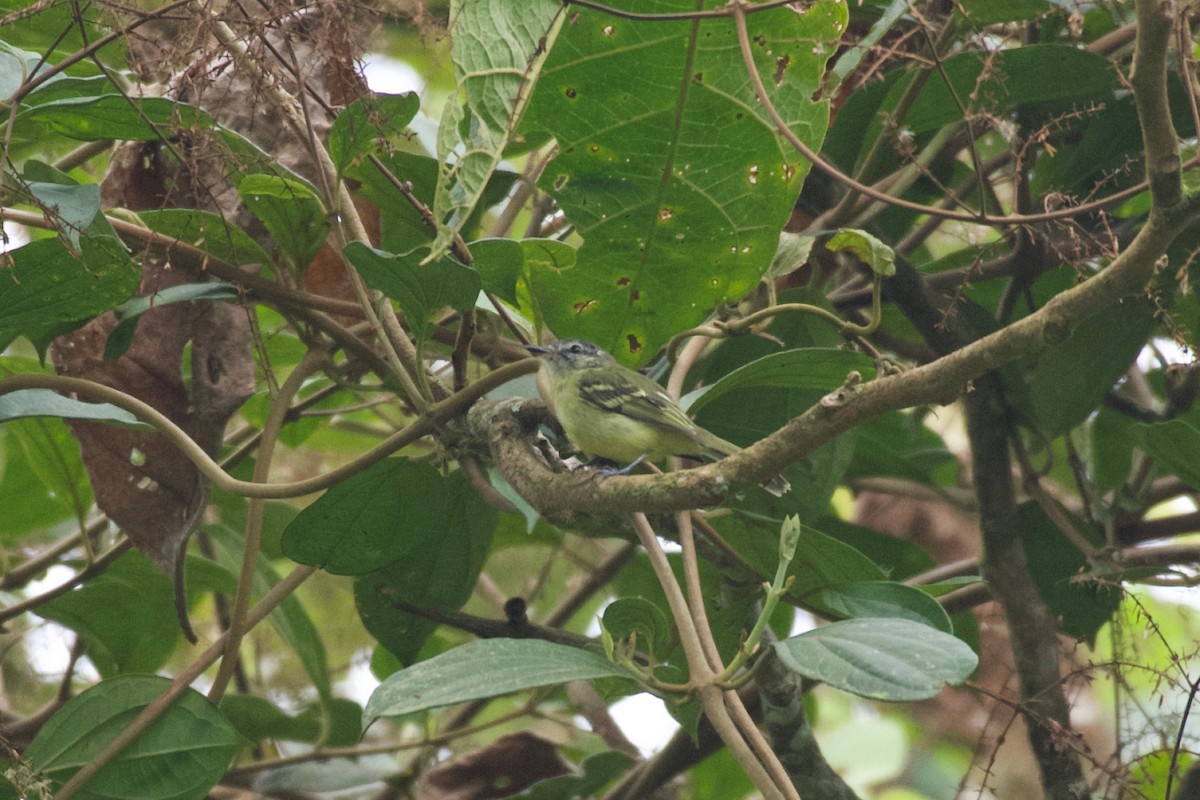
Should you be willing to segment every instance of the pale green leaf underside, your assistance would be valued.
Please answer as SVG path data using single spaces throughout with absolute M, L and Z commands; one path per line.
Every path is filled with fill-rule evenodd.
M 509 143 L 547 50 L 566 7 L 556 0 L 527 0 L 518 4 L 500 0 L 458 0 L 452 4 L 453 36 L 452 53 L 457 81 L 465 93 L 465 105 L 460 105 L 456 97 L 448 100 L 438 136 L 438 158 L 445 167 L 440 171 L 433 210 L 441 224 L 429 260 L 439 257 L 470 216 Z
M 476 641 L 416 664 L 389 677 L 373 693 L 364 710 L 364 729 L 380 717 L 396 716 L 466 701 L 487 698 L 531 688 L 559 684 L 577 680 L 630 677 L 627 670 L 599 655 L 585 650 L 535 639 L 523 640 L 502 638 Z
M 965 643 L 955 637 L 924 624 L 900 618 L 866 618 L 832 623 L 774 644 L 777 655 L 789 669 L 847 692 L 872 699 L 900 702 L 920 700 L 935 696 L 946 683 L 961 683 L 977 666 L 977 657 Z

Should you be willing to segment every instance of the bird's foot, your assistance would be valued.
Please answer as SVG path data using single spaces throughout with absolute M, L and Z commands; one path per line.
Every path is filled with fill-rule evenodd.
M 597 458 L 592 460 L 588 465 L 595 468 L 604 477 L 608 477 L 616 475 L 628 475 L 645 461 L 649 454 L 645 452 L 627 465 L 623 467 L 618 467 L 616 463 L 610 460 Z

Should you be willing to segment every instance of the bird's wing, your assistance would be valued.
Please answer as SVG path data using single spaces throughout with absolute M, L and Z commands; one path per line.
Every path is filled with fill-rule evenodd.
M 585 378 L 579 383 L 579 391 L 583 400 L 609 413 L 617 413 L 657 428 L 695 438 L 696 426 L 655 382 L 647 378 L 632 385 L 614 387 L 611 382 L 603 378 Z

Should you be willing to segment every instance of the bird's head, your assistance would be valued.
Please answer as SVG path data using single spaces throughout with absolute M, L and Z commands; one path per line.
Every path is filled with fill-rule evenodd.
M 529 345 L 525 348 L 534 355 L 540 358 L 549 369 L 559 372 L 608 366 L 616 363 L 613 356 L 593 343 L 575 339 L 565 339 L 556 341 L 544 346 Z

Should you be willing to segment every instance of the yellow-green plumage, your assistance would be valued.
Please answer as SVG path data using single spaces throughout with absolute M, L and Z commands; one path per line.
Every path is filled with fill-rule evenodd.
M 561 340 L 544 347 L 529 347 L 530 351 L 542 358 L 537 383 L 540 392 L 570 439 L 585 453 L 622 464 L 644 459 L 658 461 L 671 455 L 712 462 L 742 449 L 696 425 L 652 379 L 618 364 L 610 354 L 591 343 L 579 340 Z M 781 494 L 791 487 L 778 476 L 764 487 L 773 493 Z

